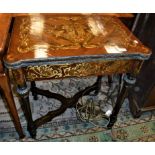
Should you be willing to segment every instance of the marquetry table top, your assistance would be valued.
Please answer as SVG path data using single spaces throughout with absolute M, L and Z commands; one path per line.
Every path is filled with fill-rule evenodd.
M 9 28 L 11 21 L 12 17 L 23 16 L 34 16 L 37 14 L 35 13 L 0 13 L 0 55 L 4 50 L 4 48 L 7 36 L 9 29 Z M 105 15 L 119 17 L 133 17 L 133 14 L 129 13 L 100 13 L 100 15 Z M 55 14 L 50 14 L 51 15 L 57 15 Z M 49 12 L 48 14 L 49 16 Z
M 12 34 L 10 46 L 7 54 L 4 59 L 5 63 L 11 66 L 19 64 L 23 64 L 29 62 L 35 62 L 56 60 L 61 61 L 61 59 L 75 59 L 100 57 L 107 58 L 123 58 L 147 59 L 150 55 L 150 50 L 141 43 L 122 23 L 119 19 L 115 17 L 99 15 L 95 14 L 82 14 L 68 15 L 64 14 L 48 15 L 39 15 L 35 14 L 37 15 L 16 17 Z

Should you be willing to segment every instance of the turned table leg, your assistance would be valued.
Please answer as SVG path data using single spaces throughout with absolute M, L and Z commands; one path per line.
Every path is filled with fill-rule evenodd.
M 125 74 L 124 79 L 123 77 L 124 83 L 122 89 L 117 98 L 116 104 L 115 105 L 113 109 L 113 111 L 110 117 L 110 121 L 108 125 L 107 124 L 107 128 L 110 128 L 108 129 L 112 128 L 112 127 L 117 120 L 117 116 L 124 101 L 128 94 L 128 92 L 129 88 L 130 88 L 134 85 L 136 81 L 135 77 L 134 77 L 130 74 Z
M 18 116 L 17 110 L 14 102 L 13 96 L 11 90 L 9 79 L 5 73 L 1 73 L 3 74 L 0 74 L 0 86 L 3 92 L 3 94 L 6 100 L 6 103 L 9 109 L 12 116 L 15 127 L 18 133 L 20 138 L 24 138 L 25 136 L 22 129 L 19 117 Z
M 26 118 L 27 120 L 27 129 L 29 132 L 32 138 L 35 138 L 36 136 L 36 128 L 34 124 L 34 122 L 32 118 L 32 116 L 29 100 L 29 94 L 30 88 L 26 83 L 26 81 L 23 73 L 21 69 L 17 69 L 19 70 L 13 70 L 13 75 L 16 82 L 17 88 L 17 93 L 19 94 L 22 105 L 23 110 Z

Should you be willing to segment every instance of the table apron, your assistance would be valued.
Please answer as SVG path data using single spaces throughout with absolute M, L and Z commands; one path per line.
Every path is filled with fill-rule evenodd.
M 25 77 L 26 81 L 36 81 L 46 79 L 56 79 L 72 77 L 79 77 L 92 76 L 105 75 L 109 75 L 121 73 L 129 73 L 138 74 L 143 62 L 142 60 L 116 60 L 114 61 L 102 61 L 90 62 L 76 63 L 70 64 L 50 65 L 41 65 L 29 66 L 22 68 L 23 73 Z M 13 71 L 20 70 L 18 69 L 17 69 Z

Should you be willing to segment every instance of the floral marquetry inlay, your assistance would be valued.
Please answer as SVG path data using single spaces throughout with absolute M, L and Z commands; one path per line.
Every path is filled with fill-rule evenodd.
M 38 15 L 34 15 L 19 17 L 21 16 L 15 18 L 14 27 L 12 32 L 10 46 L 7 54 L 4 58 L 4 61 L 10 66 L 20 64 L 18 65 L 26 66 L 27 62 L 31 62 L 48 61 L 59 59 L 60 60 L 67 58 L 77 57 L 79 59 L 86 57 L 93 58 L 99 57 L 107 60 L 109 58 L 117 58 L 121 57 L 129 59 L 133 58 L 140 59 L 147 59 L 150 55 L 150 50 L 141 43 L 123 24 L 118 18 L 113 17 L 109 16 L 97 15 L 98 14 L 92 15 L 91 14 L 85 15 L 81 14 L 75 15 L 71 14 L 51 15 L 36 14 Z
M 36 45 L 44 45 L 40 48 L 43 50 L 65 50 L 69 49 L 92 48 L 103 48 L 105 52 L 104 46 L 107 45 L 125 48 L 124 53 L 129 48 L 137 48 L 142 45 L 138 43 L 138 41 L 132 39 L 133 36 L 128 34 L 123 28 L 116 20 L 117 19 L 110 17 L 90 16 L 86 16 L 60 17 L 55 17 L 34 16 L 30 17 L 23 17 L 21 21 L 19 35 L 19 43 L 17 49 L 19 53 L 24 53 L 29 52 L 36 51 Z M 144 51 L 148 49 L 141 47 Z M 119 50 L 115 51 L 119 53 Z

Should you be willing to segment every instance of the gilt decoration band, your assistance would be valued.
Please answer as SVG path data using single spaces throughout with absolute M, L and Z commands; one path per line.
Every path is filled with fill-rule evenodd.
M 30 81 L 45 79 L 54 79 L 70 77 L 79 77 L 95 75 L 108 75 L 118 73 L 136 73 L 139 71 L 138 69 L 141 63 L 141 61 L 133 60 L 128 61 L 122 60 L 118 60 L 120 61 L 108 61 L 90 62 L 83 63 L 56 65 L 47 65 L 35 66 L 31 66 L 24 68 L 24 71 L 26 79 Z M 136 69 L 137 67 L 137 71 Z

